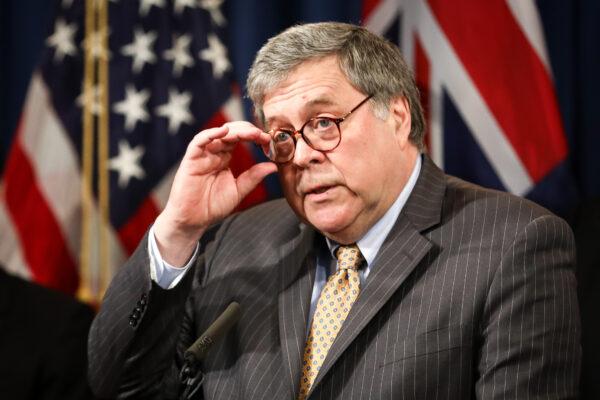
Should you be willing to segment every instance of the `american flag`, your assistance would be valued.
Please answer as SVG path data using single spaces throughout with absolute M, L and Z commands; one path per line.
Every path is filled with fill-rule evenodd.
M 201 129 L 243 117 L 239 91 L 234 83 L 224 35 L 227 23 L 222 11 L 222 0 L 63 1 L 58 2 L 53 28 L 46 40 L 43 60 L 32 78 L 17 133 L 5 169 L 3 198 L 0 207 L 1 243 L 0 260 L 11 270 L 43 284 L 71 293 L 79 292 L 85 300 L 97 301 L 113 272 L 133 250 L 166 201 L 173 173 L 190 139 Z M 241 146 L 236 149 L 232 169 L 240 172 L 253 162 L 252 149 Z M 241 207 L 265 200 L 265 187 L 259 187 Z M 103 122 L 109 128 L 102 132 Z
M 3 179 L 4 191 L 0 206 L 0 261 L 13 271 L 47 285 L 97 300 L 115 269 L 128 257 L 165 202 L 173 173 L 190 138 L 202 128 L 218 125 L 229 119 L 250 119 L 247 103 L 244 117 L 239 93 L 253 55 L 266 39 L 295 21 L 337 20 L 360 23 L 399 44 L 416 75 L 428 119 L 428 150 L 436 162 L 448 172 L 483 185 L 527 196 L 559 212 L 571 202 L 572 175 L 566 163 L 568 151 L 539 14 L 534 1 L 502 0 L 363 0 L 306 0 L 286 3 L 272 0 L 175 0 L 87 1 L 88 22 L 94 15 L 96 28 L 85 32 L 86 2 L 80 0 L 57 2 L 57 11 L 42 61 L 33 78 Z M 239 147 L 234 157 L 234 170 L 243 170 L 259 156 L 253 148 Z M 267 184 L 254 193 L 244 206 L 263 200 L 277 191 Z M 95 73 L 85 79 L 86 51 L 96 64 Z M 93 122 L 93 136 L 86 139 L 84 109 Z M 106 154 L 102 157 L 102 140 L 109 144 Z M 108 10 L 103 24 L 102 4 Z M 108 69 L 103 81 L 102 65 Z M 103 134 L 102 121 L 108 124 Z

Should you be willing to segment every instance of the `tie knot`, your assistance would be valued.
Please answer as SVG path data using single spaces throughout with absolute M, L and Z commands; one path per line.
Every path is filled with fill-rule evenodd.
M 364 258 L 356 244 L 353 244 L 345 246 L 340 246 L 336 251 L 336 255 L 338 263 L 338 270 L 343 269 L 352 269 L 356 270 L 364 260 Z

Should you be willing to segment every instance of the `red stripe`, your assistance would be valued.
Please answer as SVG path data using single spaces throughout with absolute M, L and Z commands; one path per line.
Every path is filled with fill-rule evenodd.
M 545 68 L 515 20 L 504 0 L 457 0 L 453 1 L 439 0 L 428 0 L 432 10 L 463 64 L 515 150 L 526 167 L 533 180 L 537 182 L 566 157 L 568 150 L 552 81 Z
M 361 15 L 362 19 L 363 22 L 367 20 L 371 15 L 377 7 L 380 4 L 381 0 L 363 0 L 362 5 Z
M 6 202 L 8 211 L 15 225 L 15 229 L 22 247 L 22 251 L 35 281 L 46 286 L 57 289 L 69 294 L 74 294 L 78 286 L 79 279 L 76 265 L 66 245 L 66 241 L 57 222 L 44 197 L 38 187 L 34 169 L 23 149 L 19 134 L 17 135 L 8 158 L 4 177 L 6 189 Z
M 136 212 L 118 231 L 119 238 L 125 249 L 128 255 L 132 254 L 138 245 L 141 239 L 159 214 L 159 210 L 152 198 L 149 196 L 138 208 Z
M 420 98 L 423 108 L 425 116 L 425 121 L 430 121 L 430 62 L 418 37 L 415 34 L 415 75 L 416 81 L 420 94 Z M 430 124 L 426 122 L 425 141 L 426 148 L 430 148 L 430 129 L 429 131 Z

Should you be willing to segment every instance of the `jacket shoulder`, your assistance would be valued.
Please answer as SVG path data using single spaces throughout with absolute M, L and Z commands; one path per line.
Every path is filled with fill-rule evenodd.
M 466 207 L 472 207 L 474 211 L 479 210 L 479 212 L 491 212 L 505 216 L 507 221 L 516 220 L 524 222 L 528 222 L 544 216 L 560 219 L 549 210 L 534 202 L 525 198 L 507 192 L 483 187 L 463 180 L 454 176 L 446 175 L 447 186 L 445 200 L 446 198 L 446 207 L 450 206 L 451 209 L 460 209 Z

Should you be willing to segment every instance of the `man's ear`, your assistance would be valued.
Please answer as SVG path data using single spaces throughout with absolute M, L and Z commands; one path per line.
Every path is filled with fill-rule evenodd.
M 403 148 L 409 141 L 409 137 L 411 129 L 411 118 L 410 107 L 408 101 L 405 97 L 400 96 L 391 100 L 390 107 L 390 116 L 393 120 L 395 131 L 394 131 L 398 141 Z

